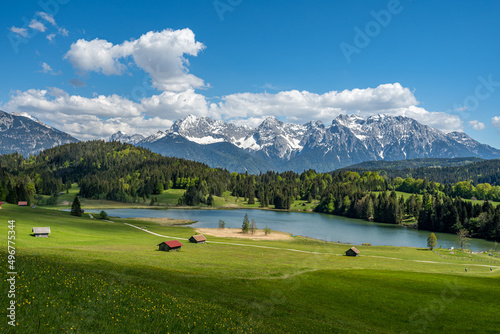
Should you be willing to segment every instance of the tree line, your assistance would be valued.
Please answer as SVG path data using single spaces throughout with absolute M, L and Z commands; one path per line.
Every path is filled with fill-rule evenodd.
M 222 196 L 226 192 L 250 204 L 258 203 L 262 207 L 289 210 L 296 199 L 317 204 L 314 211 L 399 225 L 404 221 L 413 220 L 418 228 L 434 231 L 453 233 L 462 228 L 467 230 L 471 236 L 500 240 L 499 205 L 495 208 L 489 203 L 474 204 L 463 199 L 500 200 L 500 187 L 487 184 L 476 184 L 469 180 L 447 185 L 425 179 L 403 178 L 390 178 L 373 171 L 358 172 L 342 171 L 331 173 L 317 173 L 311 170 L 300 173 L 290 172 L 279 173 L 271 171 L 254 175 L 246 173 L 230 173 L 229 171 L 182 159 L 161 156 L 143 148 L 117 142 L 90 141 L 63 145 L 47 150 L 27 159 L 17 154 L 0 156 L 0 201 L 15 203 L 20 200 L 26 200 L 33 204 L 42 195 L 50 195 L 43 201 L 57 201 L 58 194 L 70 188 L 72 183 L 78 183 L 81 197 L 126 202 L 146 201 L 168 189 L 185 189 L 185 194 L 178 200 L 181 205 L 213 205 L 215 196 Z M 412 194 L 406 198 L 397 195 L 396 190 Z

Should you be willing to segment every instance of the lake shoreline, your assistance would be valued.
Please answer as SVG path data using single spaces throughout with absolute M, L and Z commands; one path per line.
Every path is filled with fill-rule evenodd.
M 267 226 L 273 230 L 323 241 L 355 245 L 370 244 L 376 246 L 415 247 L 426 247 L 430 231 L 419 230 L 406 226 L 383 223 L 371 222 L 363 220 L 327 214 L 307 215 L 297 215 L 298 212 L 267 210 L 247 210 L 250 219 L 255 219 L 258 229 Z M 197 221 L 197 223 L 188 225 L 175 225 L 179 226 L 186 226 L 194 228 L 217 228 L 219 220 L 225 220 L 227 228 L 240 228 L 245 211 L 223 209 L 223 210 L 195 208 L 183 209 L 179 208 L 168 210 L 159 210 L 155 208 L 136 210 L 123 208 L 121 209 L 111 209 L 106 212 L 111 216 L 135 219 L 139 217 L 148 219 L 155 218 L 164 218 L 181 219 L 187 221 Z M 440 246 L 447 249 L 457 246 L 457 238 L 452 234 L 435 232 Z M 473 251 L 481 251 L 494 249 L 494 243 L 483 239 L 470 239 L 471 244 L 469 248 Z M 90 212 L 97 210 L 86 210 Z

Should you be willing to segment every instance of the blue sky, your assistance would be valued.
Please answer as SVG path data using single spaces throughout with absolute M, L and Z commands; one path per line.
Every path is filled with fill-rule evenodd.
M 82 139 L 107 137 L 117 131 L 147 134 L 168 128 L 176 119 L 192 114 L 254 125 L 267 116 L 275 116 L 285 121 L 303 123 L 315 119 L 328 123 L 340 113 L 355 113 L 364 116 L 380 113 L 408 116 L 445 131 L 462 130 L 478 141 L 500 148 L 500 67 L 499 63 L 500 1 L 456 1 L 260 1 L 256 0 L 178 1 L 108 1 L 42 0 L 4 3 L 0 16 L 4 31 L 2 39 L 0 97 L 1 109 L 10 112 L 28 112 L 43 121 Z

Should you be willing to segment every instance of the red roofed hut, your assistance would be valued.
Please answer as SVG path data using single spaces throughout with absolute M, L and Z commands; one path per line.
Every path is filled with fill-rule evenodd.
M 177 251 L 181 248 L 182 244 L 178 241 L 176 240 L 172 240 L 174 241 L 165 241 L 159 244 L 158 244 L 160 252 L 161 251 Z
M 190 243 L 206 243 L 207 240 L 205 236 L 203 235 L 193 235 L 189 240 Z
M 0 202 L 0 209 L 2 209 L 2 204 L 3 206 L 4 202 Z
M 354 256 L 354 257 L 358 256 L 360 252 L 355 247 L 351 247 L 350 249 L 346 251 L 346 256 Z
M 18 206 L 27 206 L 28 205 L 27 201 L 18 201 Z

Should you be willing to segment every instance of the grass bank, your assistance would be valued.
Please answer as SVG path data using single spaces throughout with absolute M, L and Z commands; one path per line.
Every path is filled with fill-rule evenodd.
M 499 314 L 497 302 L 500 297 L 500 260 L 485 254 L 470 254 L 474 262 L 459 258 L 444 258 L 426 249 L 395 247 L 360 246 L 361 255 L 354 259 L 343 254 L 350 246 L 297 237 L 281 241 L 250 240 L 210 237 L 206 245 L 190 244 L 180 238 L 188 238 L 195 232 L 189 227 L 166 226 L 153 221 L 129 219 L 114 219 L 110 222 L 85 217 L 74 217 L 56 210 L 34 209 L 5 205 L 0 211 L 1 233 L 7 237 L 7 220 L 16 220 L 16 321 L 18 325 L 15 332 L 104 333 L 268 333 L 339 332 L 344 333 L 459 332 L 492 333 L 497 331 Z M 167 239 L 138 230 L 123 223 L 145 226 L 151 232 L 178 238 L 184 245 L 178 253 L 159 252 L 156 245 Z M 32 226 L 51 226 L 49 239 L 30 237 Z M 1 270 L 6 272 L 6 238 L 0 238 Z M 4 320 L 0 324 L 2 333 L 15 333 Z M 0 305 L 8 305 L 7 294 L 1 294 Z M 1 286 L 5 292 L 7 287 L 4 279 Z

